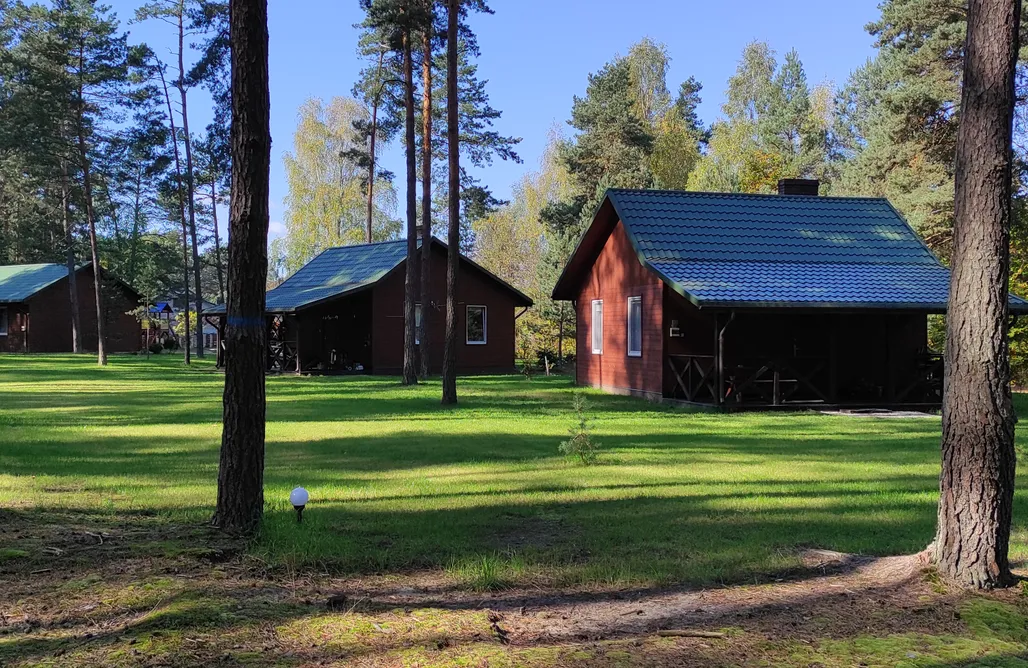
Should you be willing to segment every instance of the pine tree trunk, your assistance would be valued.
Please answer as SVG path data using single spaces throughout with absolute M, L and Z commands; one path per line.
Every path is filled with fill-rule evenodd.
M 179 42 L 178 57 L 179 71 L 178 88 L 180 93 L 186 163 L 186 196 L 192 253 L 196 323 L 196 355 L 201 359 L 204 355 L 204 348 L 202 318 L 203 308 L 199 246 L 195 219 L 194 180 L 190 132 L 189 132 L 184 62 L 184 36 L 183 15 L 185 10 L 184 1 L 178 13 Z
M 1009 383 L 1010 378 L 1007 339 L 1009 252 L 1009 231 L 1011 211 L 1011 151 L 1014 93 L 1014 69 L 1018 53 L 1019 0 L 970 0 L 963 85 L 955 167 L 955 214 L 953 259 L 948 312 L 939 515 L 933 555 L 942 574 L 963 585 L 979 589 L 1010 585 L 1013 581 L 1007 560 L 1015 477 L 1014 420 Z
M 457 279 L 460 245 L 460 223 L 459 132 L 457 91 L 458 43 L 457 29 L 458 25 L 459 0 L 448 0 L 447 59 L 447 139 L 448 161 L 448 237 L 446 308 L 446 325 L 443 362 L 442 404 L 457 404 L 456 378 L 457 334 Z
M 225 373 L 223 429 L 218 482 L 217 507 L 213 523 L 230 533 L 249 534 L 258 529 L 263 513 L 263 486 L 266 395 L 265 391 L 266 339 L 265 308 L 269 211 L 268 207 L 271 140 L 268 58 L 267 0 L 230 0 L 231 89 L 232 111 L 231 140 L 232 168 L 228 253 L 228 289 L 224 353 Z
M 423 34 L 423 57 L 422 70 L 423 80 L 422 121 L 422 240 L 420 285 L 421 321 L 418 333 L 420 356 L 420 377 L 427 378 L 429 374 L 430 351 L 428 323 L 433 310 L 431 306 L 430 259 L 431 248 L 432 174 L 432 38 L 430 30 L 426 29 Z M 433 23 L 430 18 L 427 23 L 430 27 Z
M 62 162 L 62 178 L 61 185 L 62 207 L 66 251 L 65 256 L 68 275 L 72 349 L 73 353 L 79 353 L 83 352 L 81 323 L 77 279 L 77 266 L 73 226 L 70 215 L 69 187 L 67 177 L 67 166 Z
M 370 244 L 373 240 L 374 187 L 376 168 L 376 142 L 378 129 L 377 118 L 382 89 L 381 77 L 385 51 L 380 49 L 377 73 L 379 88 L 373 100 L 370 132 L 369 165 L 367 196 L 366 242 Z
M 130 241 L 128 265 L 128 269 L 126 278 L 130 284 L 135 284 L 137 278 L 136 273 L 137 269 L 138 247 L 138 243 L 140 234 L 141 212 L 142 206 L 141 201 L 142 179 L 143 167 L 141 163 L 136 166 L 136 174 L 134 182 L 133 220 Z
M 182 248 L 185 297 L 185 312 L 184 361 L 187 365 L 191 363 L 191 346 L 189 308 L 190 291 L 189 287 L 188 234 L 184 199 L 182 189 L 182 180 L 177 137 L 172 105 L 168 88 L 164 75 L 163 66 L 158 62 L 158 70 L 160 74 L 169 116 L 176 180 L 176 188 L 182 232 Z
M 418 261 L 417 260 L 416 161 L 416 149 L 411 31 L 406 27 L 403 37 L 403 61 L 406 143 L 406 150 L 407 256 L 405 272 L 404 311 L 404 345 L 402 381 L 404 385 L 417 384 L 415 330 L 415 309 Z
M 211 177 L 211 190 L 212 212 L 213 229 L 215 245 L 215 252 L 216 272 L 219 288 L 218 304 L 223 304 L 225 300 L 225 288 L 224 269 L 222 261 L 219 224 L 217 214 L 217 177 L 216 173 L 212 168 Z
M 94 290 L 97 324 L 97 353 L 98 365 L 107 366 L 106 339 L 106 332 L 103 302 L 101 267 L 99 259 L 92 191 L 91 170 L 85 134 L 84 106 L 85 102 L 81 78 L 84 65 L 83 47 L 80 46 L 78 63 L 80 80 L 78 92 L 78 140 L 79 156 L 83 173 L 84 202 L 86 213 L 94 279 Z

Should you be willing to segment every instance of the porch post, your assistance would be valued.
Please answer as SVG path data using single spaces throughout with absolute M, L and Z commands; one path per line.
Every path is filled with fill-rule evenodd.
M 716 390 L 715 395 L 715 405 L 720 409 L 723 405 L 724 396 L 723 385 L 723 350 L 722 331 L 720 325 L 720 314 L 714 313 L 714 342 L 715 386 Z
M 216 368 L 222 368 L 224 365 L 224 325 L 227 312 L 225 316 L 219 316 L 217 319 L 217 324 L 218 336 L 216 356 Z
M 829 401 L 834 404 L 838 403 L 838 328 L 839 322 L 837 316 L 831 315 L 829 323 L 830 330 L 829 335 Z
M 295 318 L 296 340 L 296 346 L 295 350 L 296 360 L 296 371 L 297 375 L 302 374 L 301 343 L 301 328 L 299 314 Z

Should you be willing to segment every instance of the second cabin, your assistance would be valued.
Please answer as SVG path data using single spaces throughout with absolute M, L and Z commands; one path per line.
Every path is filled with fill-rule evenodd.
M 269 370 L 304 373 L 355 373 L 397 375 L 402 372 L 404 332 L 404 285 L 408 262 L 406 240 L 391 241 L 326 249 L 266 295 Z M 461 254 L 459 263 L 457 299 L 457 371 L 462 374 L 511 373 L 515 366 L 515 320 L 518 315 L 533 304 L 530 298 Z M 446 313 L 446 245 L 433 237 L 431 241 L 430 285 L 426 299 L 416 304 L 416 319 L 428 315 L 427 345 L 417 340 L 419 354 L 427 348 L 431 373 L 439 373 L 442 363 Z M 205 314 L 221 320 L 225 314 L 224 305 Z

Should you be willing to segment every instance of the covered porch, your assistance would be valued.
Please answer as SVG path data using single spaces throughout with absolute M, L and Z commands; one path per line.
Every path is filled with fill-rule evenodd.
M 941 406 L 943 369 L 942 356 L 927 349 L 927 312 L 882 311 L 848 312 L 840 310 L 758 309 L 702 311 L 673 294 L 665 302 L 663 398 L 729 410 L 844 407 L 930 410 Z
M 372 291 L 362 291 L 297 311 L 269 312 L 266 317 L 268 350 L 266 371 L 273 373 L 359 374 L 372 372 Z M 224 340 L 224 316 L 218 316 L 219 340 Z M 223 366 L 224 346 L 218 346 L 218 367 Z

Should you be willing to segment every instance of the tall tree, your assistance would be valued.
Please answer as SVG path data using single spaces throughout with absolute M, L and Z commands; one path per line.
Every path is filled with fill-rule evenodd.
M 407 253 L 405 276 L 404 301 L 404 347 L 402 380 L 404 385 L 412 385 L 417 383 L 416 357 L 416 312 L 415 303 L 417 299 L 417 245 L 416 138 L 414 100 L 413 65 L 413 30 L 408 17 L 407 24 L 402 27 L 403 70 L 404 92 L 405 126 Z M 404 13 L 409 17 L 409 11 Z
M 184 147 L 185 167 L 184 172 L 186 193 L 185 198 L 191 244 L 195 302 L 193 308 L 198 322 L 202 322 L 203 304 L 201 281 L 201 267 L 195 208 L 195 182 L 193 164 L 192 138 L 189 128 L 188 91 L 193 82 L 187 77 L 185 58 L 188 14 L 190 9 L 186 0 L 155 0 L 144 5 L 136 11 L 136 21 L 154 18 L 170 24 L 175 28 L 177 40 L 177 75 L 174 84 L 179 94 L 182 140 Z M 203 357 L 204 352 L 202 327 L 197 326 L 195 334 L 196 338 L 195 350 L 198 357 Z M 178 137 L 173 135 L 173 141 L 178 142 Z
M 201 179 L 209 189 L 207 195 L 210 200 L 211 227 L 213 235 L 213 256 L 217 287 L 216 303 L 223 304 L 225 297 L 224 263 L 222 255 L 223 247 L 218 218 L 218 207 L 222 200 L 221 193 L 228 176 L 230 162 L 228 154 L 229 144 L 220 129 L 213 124 L 208 126 L 206 136 L 197 146 Z
M 1007 338 L 1014 92 L 1021 0 L 969 0 L 959 125 L 956 137 L 954 246 L 948 311 L 943 416 L 941 493 L 933 559 L 944 574 L 967 586 L 981 589 L 1007 585 L 1013 582 L 1007 560 L 1015 481 L 1014 416 L 1011 397 Z
M 231 128 L 232 162 L 227 306 L 225 336 L 225 374 L 223 430 L 219 469 L 217 508 L 212 522 L 223 530 L 236 533 L 251 533 L 257 529 L 263 514 L 263 488 L 266 396 L 265 385 L 266 343 L 265 309 L 269 213 L 268 206 L 271 143 L 268 68 L 267 0 L 230 0 L 230 18 L 232 123 Z
M 402 95 L 398 94 L 398 87 L 402 87 L 402 64 L 389 47 L 390 31 L 388 26 L 374 24 L 370 15 L 367 21 L 359 26 L 364 29 L 359 42 L 358 52 L 370 60 L 370 64 L 362 70 L 352 90 L 353 96 L 364 103 L 370 111 L 370 119 L 358 118 L 353 121 L 354 129 L 362 139 L 361 147 L 352 151 L 349 156 L 358 166 L 366 170 L 365 241 L 371 243 L 374 239 L 374 225 L 376 206 L 376 188 L 381 182 L 391 183 L 394 174 L 379 167 L 378 152 L 381 146 L 391 140 L 404 122 L 400 111 Z
M 82 185 L 82 192 L 94 277 L 94 291 L 97 321 L 97 343 L 98 365 L 107 365 L 106 340 L 106 314 L 103 303 L 102 275 L 97 234 L 97 208 L 94 196 L 93 152 L 99 140 L 97 130 L 122 103 L 128 81 L 126 39 L 124 34 L 120 34 L 117 21 L 108 8 L 96 5 L 95 0 L 59 0 L 53 7 L 61 23 L 61 34 L 68 51 L 68 72 L 74 86 L 74 127 Z
M 173 153 L 175 198 L 178 208 L 178 215 L 181 225 L 182 254 L 184 278 L 183 282 L 184 296 L 186 307 L 182 313 L 184 320 L 184 361 L 187 365 L 191 363 L 191 319 L 189 306 L 190 292 L 189 260 L 188 253 L 189 237 L 187 225 L 185 197 L 183 192 L 182 173 L 172 102 L 165 74 L 165 65 L 154 57 L 156 64 L 155 68 L 160 80 L 167 107 Z
M 417 384 L 416 342 L 416 303 L 418 290 L 417 219 L 416 165 L 417 157 L 415 118 L 415 89 L 413 72 L 414 40 L 419 31 L 424 29 L 426 21 L 425 4 L 422 0 L 361 0 L 361 5 L 368 14 L 364 25 L 371 34 L 380 34 L 391 50 L 399 53 L 402 73 L 406 168 L 406 219 L 407 251 L 404 296 L 404 356 L 402 380 L 405 385 Z
M 455 405 L 458 401 L 456 384 L 457 348 L 457 291 L 460 244 L 460 138 L 458 86 L 458 28 L 460 9 L 460 0 L 448 0 L 447 13 L 447 139 L 448 161 L 448 237 L 446 303 L 446 323 L 442 372 L 442 404 Z
M 432 208 L 432 162 L 433 152 L 432 141 L 433 99 L 432 95 L 435 33 L 435 15 L 434 8 L 435 0 L 425 0 L 427 17 L 421 35 L 422 83 L 422 119 L 421 180 L 422 184 L 421 215 L 421 271 L 419 283 L 419 301 L 421 305 L 421 318 L 417 325 L 417 339 L 419 343 L 419 373 L 422 378 L 428 378 L 430 359 L 429 326 L 434 310 L 431 304 L 431 270 Z

